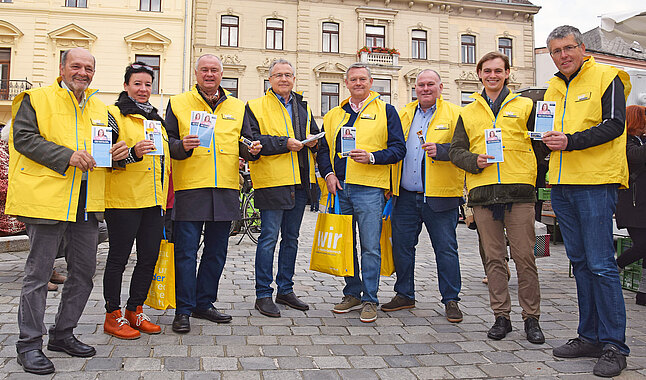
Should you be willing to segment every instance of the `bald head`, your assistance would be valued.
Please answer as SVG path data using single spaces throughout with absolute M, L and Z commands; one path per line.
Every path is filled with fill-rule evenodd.
M 89 86 L 93 78 L 95 70 L 95 58 L 90 52 L 82 48 L 74 48 L 63 52 L 61 59 L 60 71 L 60 75 L 63 81 L 74 94 L 76 98 L 80 101 L 83 93 Z
M 443 85 L 439 75 L 435 70 L 427 69 L 419 73 L 417 77 L 415 91 L 420 106 L 424 111 L 436 104 L 437 99 L 440 97 L 443 89 Z

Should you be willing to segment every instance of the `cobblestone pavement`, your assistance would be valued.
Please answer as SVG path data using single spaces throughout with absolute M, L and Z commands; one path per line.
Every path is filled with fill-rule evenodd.
M 513 266 L 510 284 L 513 304 L 512 318 L 513 330 L 503 341 L 488 340 L 485 333 L 495 320 L 489 308 L 486 284 L 482 284 L 483 270 L 477 248 L 476 234 L 461 224 L 458 229 L 462 278 L 461 307 L 465 315 L 463 323 L 453 324 L 446 321 L 438 290 L 434 256 L 427 235 L 422 233 L 418 247 L 416 272 L 417 308 L 385 314 L 379 310 L 377 322 L 367 324 L 360 322 L 358 311 L 342 315 L 332 314 L 331 307 L 342 298 L 343 279 L 307 270 L 316 214 L 305 211 L 295 278 L 295 293 L 312 306 L 308 312 L 301 312 L 280 306 L 282 318 L 265 318 L 254 310 L 254 246 L 246 236 L 239 246 L 235 237 L 230 240 L 229 255 L 221 282 L 217 307 L 233 315 L 233 322 L 221 325 L 198 319 L 191 319 L 192 331 L 186 335 L 174 334 L 170 327 L 175 311 L 148 310 L 153 321 L 163 325 L 163 334 L 143 337 L 133 341 L 118 340 L 103 333 L 104 310 L 102 292 L 102 276 L 107 254 L 107 244 L 100 245 L 95 286 L 76 332 L 81 340 L 96 347 L 97 355 L 92 358 L 72 358 L 64 354 L 45 350 L 56 366 L 56 374 L 38 378 L 76 379 L 354 379 L 519 378 L 590 378 L 595 359 L 556 360 L 551 354 L 552 348 L 575 336 L 578 319 L 574 278 L 568 278 L 568 264 L 562 245 L 551 246 L 553 256 L 537 260 L 542 293 L 541 321 L 547 340 L 544 345 L 533 345 L 526 341 L 516 295 L 518 286 Z M 24 262 L 27 252 L 1 254 L 0 259 L 0 379 L 37 378 L 24 373 L 16 361 L 15 342 L 18 336 L 16 317 Z M 622 379 L 646 378 L 646 308 L 635 304 L 634 293 L 624 291 L 628 320 L 627 339 L 632 352 Z M 381 278 L 379 299 L 386 303 L 393 295 L 394 278 Z M 52 324 L 61 292 L 49 292 L 46 325 Z M 127 298 L 127 284 L 123 284 L 122 302 Z M 133 269 L 132 262 L 128 267 L 125 279 L 129 279 Z M 64 264 L 58 261 L 57 268 L 64 273 Z

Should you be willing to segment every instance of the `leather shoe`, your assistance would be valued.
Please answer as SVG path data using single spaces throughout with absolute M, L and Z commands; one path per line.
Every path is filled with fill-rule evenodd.
M 192 316 L 196 318 L 206 319 L 218 323 L 227 323 L 232 320 L 232 316 L 219 312 L 216 308 L 212 307 L 205 310 L 197 310 L 193 311 Z
M 292 291 L 291 293 L 280 295 L 281 294 L 276 295 L 275 303 L 286 305 L 292 308 L 303 311 L 309 310 L 309 306 L 305 303 L 299 300 L 299 298 Z
M 177 333 L 186 333 L 190 332 L 190 326 L 189 315 L 185 314 L 176 314 L 173 321 L 172 326 L 172 330 Z
M 512 331 L 511 321 L 503 316 L 500 316 L 496 318 L 494 325 L 490 329 L 487 334 L 488 337 L 495 340 L 500 340 L 504 338 L 507 334 L 507 333 Z
M 261 298 L 257 298 L 255 302 L 255 308 L 262 314 L 269 317 L 276 317 L 274 318 L 280 317 L 280 311 L 274 303 L 271 297 L 265 297 Z
M 545 338 L 543 334 L 538 321 L 536 318 L 528 317 L 524 322 L 524 329 L 526 333 L 527 340 L 531 343 L 536 344 L 541 344 L 545 343 Z
M 65 352 L 71 356 L 80 357 L 91 357 L 96 354 L 96 350 L 92 347 L 79 341 L 77 338 L 72 335 L 65 338 L 57 340 L 50 340 L 47 347 L 49 351 L 54 351 Z
M 17 354 L 17 362 L 22 366 L 24 371 L 27 372 L 41 375 L 53 373 L 55 370 L 53 363 L 46 357 L 42 350 L 36 349 Z

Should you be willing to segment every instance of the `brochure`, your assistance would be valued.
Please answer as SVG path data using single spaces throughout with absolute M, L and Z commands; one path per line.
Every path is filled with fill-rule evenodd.
M 485 129 L 485 135 L 486 155 L 493 156 L 493 159 L 488 159 L 487 162 L 490 163 L 504 162 L 503 152 L 502 137 L 501 138 L 502 132 L 500 128 L 494 128 L 490 129 Z
M 192 111 L 191 118 L 191 122 L 189 134 L 198 136 L 200 140 L 200 147 L 210 148 L 214 132 L 215 123 L 217 116 L 203 111 Z M 200 115 L 200 120 L 201 121 L 197 122 L 197 113 L 201 114 Z
M 101 127 L 93 127 L 92 136 L 91 153 L 96 162 L 97 167 L 112 167 L 112 156 L 110 152 L 112 145 L 112 129 L 103 126 Z
M 341 127 L 341 157 L 349 157 L 351 151 L 356 149 L 356 127 Z
M 306 144 L 312 141 L 313 141 L 317 140 L 321 138 L 325 135 L 325 131 L 323 131 L 306 139 L 302 141 L 301 142 L 301 143 Z
M 416 133 L 417 135 L 421 145 L 425 144 L 425 139 L 422 130 L 420 130 Z
M 151 155 L 164 155 L 163 146 L 162 125 L 160 121 L 150 120 L 144 120 L 144 128 L 145 138 L 153 142 L 156 149 L 146 154 Z
M 554 119 L 556 104 L 555 102 L 547 101 L 537 101 L 536 110 L 537 110 L 535 118 L 535 127 L 533 132 L 528 132 L 531 139 L 541 140 L 544 133 L 550 131 L 554 130 Z
M 245 145 L 250 149 L 253 147 L 253 142 L 249 139 L 243 136 L 241 136 L 239 140 L 241 142 Z

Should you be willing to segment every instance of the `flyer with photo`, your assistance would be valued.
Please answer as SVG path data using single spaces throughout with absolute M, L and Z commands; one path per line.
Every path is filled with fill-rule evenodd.
M 490 163 L 504 162 L 503 152 L 502 137 L 502 132 L 500 128 L 494 128 L 490 129 L 485 129 L 485 135 L 486 155 L 493 156 L 493 159 L 488 159 L 487 162 Z
M 536 110 L 535 123 L 535 127 L 533 132 L 529 132 L 530 138 L 537 140 L 541 140 L 544 133 L 550 131 L 554 130 L 554 118 L 556 106 L 556 103 L 551 101 L 537 101 Z
M 200 121 L 201 123 L 203 116 L 208 113 L 204 111 L 191 111 L 191 118 L 190 125 L 191 133 L 189 134 L 193 134 L 192 131 L 193 131 L 193 127 L 199 127 Z
M 163 155 L 163 144 L 162 125 L 160 121 L 150 120 L 144 120 L 144 127 L 145 139 L 153 141 L 155 148 L 156 149 L 146 154 L 151 155 Z
M 356 149 L 356 127 L 341 127 L 341 157 L 349 157 L 351 151 Z
M 216 115 L 201 111 L 192 111 L 191 123 L 190 128 L 189 135 L 197 135 L 200 140 L 200 147 L 210 148 L 214 132 L 214 129 L 217 116 Z M 201 115 L 201 119 L 198 124 L 194 122 L 195 118 L 194 112 L 199 112 Z
M 97 167 L 112 167 L 112 156 L 110 152 L 112 145 L 112 128 L 103 127 L 93 127 L 92 136 L 91 153 L 96 162 Z

